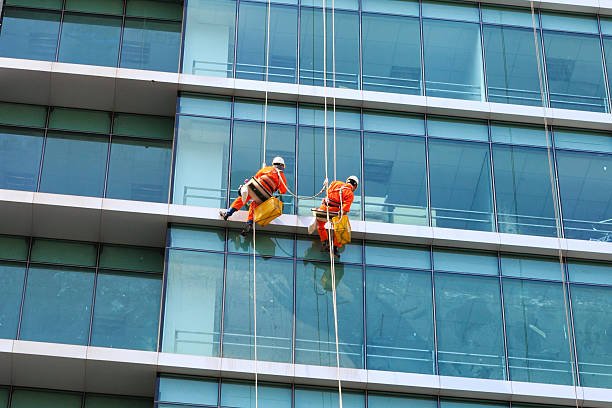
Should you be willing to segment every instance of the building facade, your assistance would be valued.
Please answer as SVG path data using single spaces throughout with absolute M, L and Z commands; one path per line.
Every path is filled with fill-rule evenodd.
M 339 380 L 344 408 L 402 407 L 439 408 L 609 407 L 612 397 L 612 0 L 491 0 L 483 1 L 379 0 L 3 0 L 0 30 L 0 408 L 61 407 L 271 407 L 276 408 L 339 407 Z M 338 354 L 328 256 L 308 229 L 325 175 L 338 180 L 356 174 L 361 181 L 350 214 L 354 238 L 336 263 Z M 290 193 L 284 197 L 284 214 L 257 234 L 255 255 L 252 237 L 240 237 L 245 211 L 223 222 L 217 211 L 228 206 L 242 181 L 275 156 L 284 157 Z

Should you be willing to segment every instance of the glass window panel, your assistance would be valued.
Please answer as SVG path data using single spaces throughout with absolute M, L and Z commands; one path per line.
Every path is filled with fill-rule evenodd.
M 547 11 L 543 11 L 541 14 L 542 24 L 543 29 L 557 30 L 579 32 L 594 34 L 600 34 L 596 15 L 572 14 L 551 12 Z
M 42 151 L 43 139 L 43 132 L 31 129 L 21 129 L 4 127 L 0 127 L 0 189 L 18 190 L 27 191 L 35 191 L 37 186 Z
M 264 111 L 265 109 L 265 105 L 262 100 L 256 100 L 236 99 L 234 105 L 234 119 L 241 119 L 263 121 L 266 119 L 268 123 L 273 122 L 292 124 L 296 124 L 296 108 L 295 104 L 285 104 L 268 102 L 267 108 L 268 106 L 267 119 Z
M 60 10 L 62 7 L 63 0 L 5 0 L 5 5 L 12 5 L 22 7 L 28 7 L 56 9 Z
M 274 233 L 257 232 L 256 237 L 256 250 L 258 255 L 266 256 L 293 257 L 294 251 L 294 241 L 293 236 Z M 252 253 L 251 237 L 242 237 L 237 230 L 230 230 L 228 233 L 228 252 L 235 252 L 247 254 Z
M 9 394 L 9 390 L 7 389 L 0 389 L 0 407 L 5 408 L 9 407 L 8 406 Z
M 563 280 L 563 267 L 559 264 L 559 260 L 554 258 L 528 258 L 523 256 L 501 255 L 501 268 L 503 276 L 507 276 L 523 278 L 532 278 L 559 281 Z
M 532 127 L 512 124 L 498 123 L 493 122 L 490 127 L 491 135 L 491 141 L 496 142 L 510 144 L 535 146 L 542 147 L 546 147 L 547 143 L 545 130 L 541 127 Z
M 494 231 L 491 185 L 489 149 L 488 145 L 479 143 L 454 142 L 439 140 L 430 140 L 429 147 L 431 210 L 432 226 L 454 228 L 489 231 Z
M 184 50 L 183 51 L 183 73 L 231 78 L 234 60 L 234 41 L 236 13 L 236 4 L 234 0 L 192 0 L 187 3 Z
M 158 391 L 158 401 L 204 405 L 217 406 L 218 400 L 218 389 L 219 385 L 217 380 L 179 378 L 167 377 L 160 377 Z
M 168 254 L 167 281 L 162 351 L 174 353 L 201 355 L 219 357 L 220 326 L 222 301 L 224 258 L 222 254 L 185 251 L 170 250 Z
M 335 11 L 335 86 L 341 88 L 359 89 L 359 15 L 355 12 Z M 300 79 L 299 83 L 308 85 L 323 86 L 323 57 L 324 53 L 323 32 L 323 18 L 322 9 L 314 9 L 302 7 L 300 21 Z M 327 86 L 334 86 L 333 63 L 333 52 L 332 48 L 334 41 L 332 34 L 332 15 L 331 10 L 327 10 L 326 21 L 326 26 L 327 51 L 326 56 Z
M 420 13 L 418 0 L 362 0 L 362 12 L 378 12 L 388 14 L 393 14 L 418 17 Z
M 329 253 L 326 251 L 321 251 L 321 245 L 318 237 L 297 236 L 296 242 L 297 246 L 297 258 L 307 260 L 317 260 L 329 262 Z M 341 250 L 342 258 L 342 262 L 358 263 L 362 263 L 362 246 L 361 241 L 355 240 L 353 239 L 351 243 L 344 245 Z
M 406 268 L 426 269 L 431 270 L 430 252 L 429 248 L 415 247 L 402 244 L 396 244 L 387 242 L 383 243 L 367 242 L 365 245 L 365 263 L 372 265 L 379 265 Z
M 438 273 L 435 277 L 436 303 L 436 319 L 438 342 L 438 366 L 440 375 L 458 376 L 500 380 L 505 378 L 505 365 L 499 284 L 498 279 L 493 277 L 450 275 Z
M 103 245 L 100 252 L 100 257 L 99 264 L 100 268 L 123 270 L 141 271 L 146 272 L 163 273 L 164 256 L 163 251 L 157 248 L 152 248 L 125 246 Z
M 151 400 L 142 398 L 121 397 L 108 395 L 102 395 L 86 394 L 84 408 L 150 408 L 153 404 Z
M 367 367 L 374 370 L 395 371 L 429 374 L 434 374 L 435 370 L 434 353 L 431 273 L 373 267 L 366 267 L 366 315 L 368 332 L 367 345 Z
M 604 17 L 600 15 L 600 21 L 601 33 L 604 35 L 612 35 L 612 19 L 610 18 L 604 18 Z
M 15 339 L 17 335 L 17 331 L 24 280 L 25 270 L 25 265 L 2 262 L 0 262 L 0 298 L 3 302 L 0 302 L 0 338 L 9 339 Z M 0 393 L 0 401 L 3 400 Z M 0 402 L 0 407 L 3 405 Z
M 612 307 L 612 289 L 608 287 L 600 287 L 572 284 L 571 291 L 575 338 L 579 367 L 580 382 L 583 387 L 595 387 L 608 388 L 612 387 L 612 355 L 610 351 L 612 347 L 612 338 L 609 334 L 612 326 L 612 315 L 610 311 Z
M 65 5 L 65 10 L 70 11 L 76 11 L 89 13 L 108 14 L 112 14 L 123 15 L 123 0 L 106 0 L 102 2 L 95 0 L 66 0 Z
M 321 190 L 325 174 L 324 146 L 325 140 L 324 130 L 320 128 L 314 128 L 301 126 L 299 130 L 298 149 L 298 195 L 305 197 L 313 196 Z M 361 137 L 360 132 L 344 130 L 336 130 L 336 156 L 334 161 L 334 136 L 328 130 L 328 174 L 331 182 L 334 176 L 334 166 L 335 166 L 338 178 L 344 181 L 349 175 L 361 175 L 361 161 L 355 159 L 361 157 Z M 320 204 L 320 198 L 309 199 L 305 198 L 298 201 L 298 215 L 311 215 L 310 208 L 318 208 Z M 361 219 L 361 204 L 360 189 L 356 190 L 349 217 L 353 219 Z
M 289 190 L 295 191 L 295 139 L 296 131 L 295 126 L 274 124 L 267 124 L 266 147 L 265 158 L 262 151 L 263 145 L 264 123 L 243 122 L 235 121 L 232 145 L 232 150 L 231 183 L 230 181 L 232 200 L 236 195 L 237 188 L 256 173 L 264 161 L 270 165 L 274 157 L 279 156 L 283 157 L 286 165 L 284 172 Z M 282 198 L 284 204 L 283 213 L 290 214 L 294 213 L 294 198 L 286 193 Z
M 205 206 L 212 207 L 224 207 L 226 203 L 226 196 L 228 177 L 230 122 L 226 120 L 188 117 L 183 116 L 178 119 L 177 143 L 174 176 L 174 190 L 172 202 L 176 204 Z M 207 177 L 203 178 L 204 173 Z
M 455 251 L 440 249 L 434 249 L 433 253 L 434 269 L 438 271 L 443 271 L 464 273 L 490 275 L 498 275 L 498 265 L 497 256 L 492 253 L 483 253 L 467 251 Z
M 0 102 L 0 123 L 9 125 L 35 127 L 41 128 L 45 126 L 47 112 L 47 108 L 44 106 L 21 104 Z
M 86 345 L 88 340 L 94 278 L 93 270 L 59 267 L 52 268 L 30 267 L 28 275 L 20 335 L 21 340 Z
M 156 276 L 141 274 L 136 275 L 101 272 L 97 277 L 94 314 L 92 330 L 91 345 L 101 347 L 105 347 L 151 351 L 156 351 L 161 291 L 161 276 Z
M 153 139 L 172 140 L 174 131 L 174 118 L 157 116 L 139 115 L 117 113 L 114 115 L 113 128 L 113 134 L 123 136 L 135 137 Z
M 256 404 L 255 388 L 252 384 L 228 382 L 224 381 L 221 388 L 221 406 L 225 407 L 240 408 L 255 408 Z M 259 383 L 257 391 L 257 403 L 268 408 L 291 408 L 292 393 L 290 387 L 265 385 Z
M 609 242 L 612 241 L 612 183 L 612 155 L 596 154 L 562 151 L 557 151 L 557 157 L 559 184 L 564 221 L 565 238 L 585 239 Z
M 59 29 L 60 13 L 24 10 L 7 8 L 4 12 L 0 34 L 0 53 L 1 57 L 32 59 L 48 61 L 54 61 L 56 52 Z
M 494 102 L 538 106 L 542 105 L 539 76 L 537 66 L 536 52 L 532 30 L 528 29 L 498 26 L 483 26 L 488 96 L 489 101 Z
M 239 10 L 238 35 L 236 66 L 236 77 L 245 79 L 266 80 L 266 58 L 268 58 L 269 68 L 267 73 L 269 81 L 292 83 L 296 83 L 297 8 L 278 5 L 272 5 L 270 11 L 270 24 L 267 23 L 268 10 L 266 3 L 240 3 Z M 269 39 L 270 50 L 268 56 L 266 50 L 268 38 L 266 31 L 268 26 L 270 30 Z
M 559 108 L 603 112 L 607 111 L 607 103 L 604 79 L 600 40 L 598 36 L 552 32 L 545 32 L 544 38 L 546 57 L 546 65 L 548 78 L 551 108 Z
M 547 236 L 558 236 L 555 218 L 554 197 L 557 195 L 552 192 L 551 174 L 554 175 L 554 167 L 550 170 L 547 150 L 513 146 L 493 146 L 493 156 L 498 225 L 500 232 L 508 233 Z
M 35 407 L 56 408 L 81 408 L 81 394 L 64 393 L 62 392 L 24 389 L 17 389 L 13 391 L 11 401 L 11 408 L 31 408 Z
M 130 17 L 138 17 L 162 19 L 173 20 L 181 20 L 183 15 L 183 10 L 182 3 L 178 2 L 142 0 L 127 0 L 126 15 Z
M 437 399 L 413 397 L 396 395 L 379 395 L 371 393 L 368 393 L 368 408 L 403 408 L 407 407 L 414 408 L 437 408 Z
M 395 16 L 368 14 L 364 14 L 362 18 L 362 39 L 363 54 L 362 58 L 363 70 L 362 76 L 364 90 L 420 95 L 422 94 L 421 80 L 421 55 L 420 26 L 418 18 L 410 18 Z
M 539 282 L 510 279 L 503 280 L 507 344 L 511 380 L 516 381 L 572 385 L 572 370 L 570 346 L 568 339 L 568 323 L 566 319 L 564 296 L 562 283 Z
M 527 27 L 531 28 L 533 26 L 531 13 L 529 8 L 511 8 L 483 5 L 481 6 L 482 16 L 482 20 L 484 23 L 488 23 L 504 25 L 519 26 Z M 539 21 L 536 13 L 536 24 L 539 28 Z M 487 68 L 488 70 L 488 63 Z
M 167 246 L 178 248 L 189 248 L 216 251 L 223 251 L 225 244 L 225 230 L 221 229 L 183 226 L 173 225 L 170 230 L 170 240 Z
M 425 135 L 425 122 L 423 116 L 419 115 L 411 115 L 400 113 L 388 113 L 380 111 L 365 111 L 363 114 L 363 128 L 367 131 L 405 134 L 420 135 Z
M 114 67 L 117 66 L 122 19 L 113 17 L 82 15 L 65 13 L 62 27 L 58 61 L 63 62 Z
M 108 150 L 108 137 L 97 137 L 81 135 L 72 135 L 56 133 L 49 133 L 47 137 L 40 188 L 41 192 L 101 197 L 103 192 L 104 180 Z
M 127 68 L 171 72 L 177 72 L 179 64 L 179 55 L 181 28 L 181 22 L 153 21 L 145 19 L 136 19 L 128 18 L 125 23 L 122 42 L 120 67 Z
M 612 153 L 612 134 L 606 133 L 601 133 L 582 131 L 577 131 L 566 129 L 559 129 L 555 128 L 555 146 L 558 148 L 577 150 L 591 151 L 607 153 Z
M 351 10 L 358 10 L 358 0 L 338 0 L 335 4 L 336 8 Z M 304 6 L 322 7 L 323 3 L 323 0 L 301 0 L 301 4 Z M 331 6 L 328 0 L 326 4 L 329 9 Z
M 10 236 L 0 235 L 0 259 L 11 260 L 20 260 L 25 261 L 28 256 L 29 239 L 25 237 L 16 237 Z
M 86 266 L 93 267 L 96 265 L 97 251 L 97 244 L 52 240 L 38 239 L 34 239 L 31 252 L 31 262 L 36 262 L 79 266 Z
M 114 138 L 111 147 L 107 184 L 106 197 L 111 198 L 164 203 L 168 203 L 170 169 L 172 150 L 171 142 L 159 141 L 142 141 L 118 138 Z
M 319 105 L 314 106 L 301 104 L 299 110 L 299 124 L 317 126 L 333 128 L 334 124 L 333 106 L 328 105 L 327 118 L 327 124 L 325 121 L 325 114 L 324 107 Z M 360 130 L 361 128 L 361 116 L 359 110 L 341 109 L 336 109 L 335 126 L 336 128 Z
M 369 221 L 375 221 L 401 224 L 428 225 L 427 200 L 427 185 L 425 139 L 421 138 L 395 135 L 364 133 L 364 181 L 362 185 L 365 197 L 365 219 Z
M 294 408 L 310 408 L 314 407 L 321 408 L 339 408 L 339 399 L 337 391 L 303 388 L 295 388 L 295 403 Z M 351 392 L 344 392 L 343 389 L 342 396 L 343 407 L 350 408 L 363 408 L 365 405 L 365 397 L 363 393 Z
M 231 114 L 232 104 L 231 99 L 223 97 L 199 96 L 188 94 L 182 94 L 179 99 L 179 113 L 207 116 L 230 118 Z
M 49 123 L 49 128 L 53 129 L 89 132 L 107 134 L 110 132 L 111 117 L 109 112 L 62 108 L 55 107 L 51 109 Z
M 612 285 L 612 265 L 607 263 L 591 263 L 572 261 L 567 263 L 570 279 L 573 282 L 579 282 L 608 285 Z
M 498 403 L 491 403 L 479 401 L 459 400 L 448 400 L 440 399 L 440 408 L 506 408 L 508 404 Z
M 425 0 L 422 4 L 423 10 L 423 17 L 429 17 L 456 20 L 463 20 L 475 22 L 479 22 L 479 15 L 478 6 L 474 4 L 462 4 L 459 2 L 442 2 Z
M 297 263 L 297 285 L 295 362 L 301 364 L 312 364 L 330 366 L 336 366 L 334 317 L 332 303 L 332 278 L 329 263 L 305 262 Z M 340 362 L 341 366 L 352 368 L 363 368 L 363 284 L 361 267 L 338 263 L 335 265 L 338 321 L 338 331 Z M 300 406 L 296 399 L 296 407 Z
M 459 139 L 485 141 L 489 140 L 487 123 L 483 121 L 470 121 L 439 117 L 428 117 L 427 122 L 427 134 L 431 137 L 439 137 L 451 139 Z
M 257 318 L 257 358 L 264 361 L 291 362 L 292 356 L 293 300 L 293 260 L 258 258 L 257 263 L 257 293 L 259 298 L 267 301 L 258 303 Z M 229 255 L 227 261 L 226 292 L 233 295 L 226 297 L 224 313 L 223 353 L 226 358 L 254 359 L 253 272 L 253 260 L 251 256 Z

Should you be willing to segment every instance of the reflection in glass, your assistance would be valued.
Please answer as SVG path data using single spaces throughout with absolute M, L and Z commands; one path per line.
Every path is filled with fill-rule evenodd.
M 15 339 L 17 335 L 17 330 L 19 317 L 25 270 L 25 265 L 1 262 L 0 265 L 0 299 L 3 299 L 0 303 L 0 338 L 7 339 Z
M 339 397 L 337 391 L 325 389 L 304 389 L 296 388 L 294 397 L 295 401 L 294 408 L 311 408 L 315 407 L 320 408 L 339 408 Z M 365 404 L 365 397 L 363 393 L 345 392 L 343 389 L 342 396 L 343 407 L 350 408 L 364 408 Z
M 255 386 L 251 383 L 239 383 L 227 381 L 223 381 L 221 387 L 221 407 L 244 408 L 254 408 L 256 405 L 255 396 Z M 257 397 L 257 402 L 260 406 L 268 408 L 291 408 L 292 394 L 292 389 L 288 386 L 283 386 L 263 385 L 258 382 Z
M 74 14 L 66 13 L 63 19 L 58 60 L 62 62 L 117 67 L 122 18 Z
M 181 404 L 192 404 L 212 406 L 217 406 L 218 400 L 218 389 L 219 387 L 218 380 L 182 378 L 166 377 L 162 376 L 159 378 L 158 395 L 159 402 L 165 402 Z M 176 405 L 172 404 L 167 407 L 173 407 Z M 161 403 L 159 406 L 162 407 Z
M 35 191 L 37 186 L 43 140 L 43 132 L 37 130 L 0 127 L 0 189 L 4 189 L 30 191 Z
M 157 21 L 152 21 L 144 19 L 126 19 L 123 35 L 121 51 L 121 60 L 120 67 L 126 68 L 172 72 L 178 72 L 181 24 L 177 22 Z
M 24 10 L 7 8 L 4 12 L 0 34 L 0 57 L 31 59 L 49 61 L 55 60 L 60 22 L 60 13 Z

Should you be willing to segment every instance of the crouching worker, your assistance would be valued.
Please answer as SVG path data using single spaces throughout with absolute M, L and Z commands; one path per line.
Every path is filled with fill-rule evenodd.
M 272 164 L 274 165 L 264 167 L 257 172 L 247 183 L 240 187 L 238 196 L 227 210 L 220 210 L 219 214 L 225 220 L 232 216 L 235 212 L 239 210 L 250 201 L 248 216 L 248 220 L 245 228 L 241 231 L 241 235 L 245 236 L 252 231 L 255 208 L 273 195 L 277 191 L 281 194 L 287 193 L 287 181 L 284 173 L 285 163 L 282 157 L 274 157 Z
M 357 177 L 353 175 L 347 178 L 346 182 L 334 181 L 329 185 L 327 192 L 327 198 L 324 198 L 321 205 L 318 209 L 319 213 L 329 211 L 329 217 L 330 219 L 340 214 L 341 210 L 343 215 L 348 214 L 354 198 L 354 191 L 358 188 L 359 181 Z M 325 227 L 326 219 L 317 218 L 317 227 L 320 239 L 322 244 L 321 251 L 329 251 L 329 242 L 328 231 Z M 342 245 L 334 240 L 333 243 L 334 256 L 339 257 L 339 249 Z

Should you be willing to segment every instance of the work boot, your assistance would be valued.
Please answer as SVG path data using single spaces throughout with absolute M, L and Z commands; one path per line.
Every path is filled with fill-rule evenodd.
M 228 210 L 223 209 L 219 211 L 219 215 L 225 220 L 226 220 L 233 215 L 236 211 L 237 210 L 232 207 L 231 206 Z
M 334 256 L 339 259 L 340 257 L 339 247 L 334 246 L 333 251 Z
M 245 237 L 250 233 L 252 232 L 253 228 L 253 223 L 251 222 L 247 222 L 245 226 L 241 232 L 240 233 L 241 236 Z
M 321 242 L 321 252 L 329 252 L 329 241 L 326 240 Z

